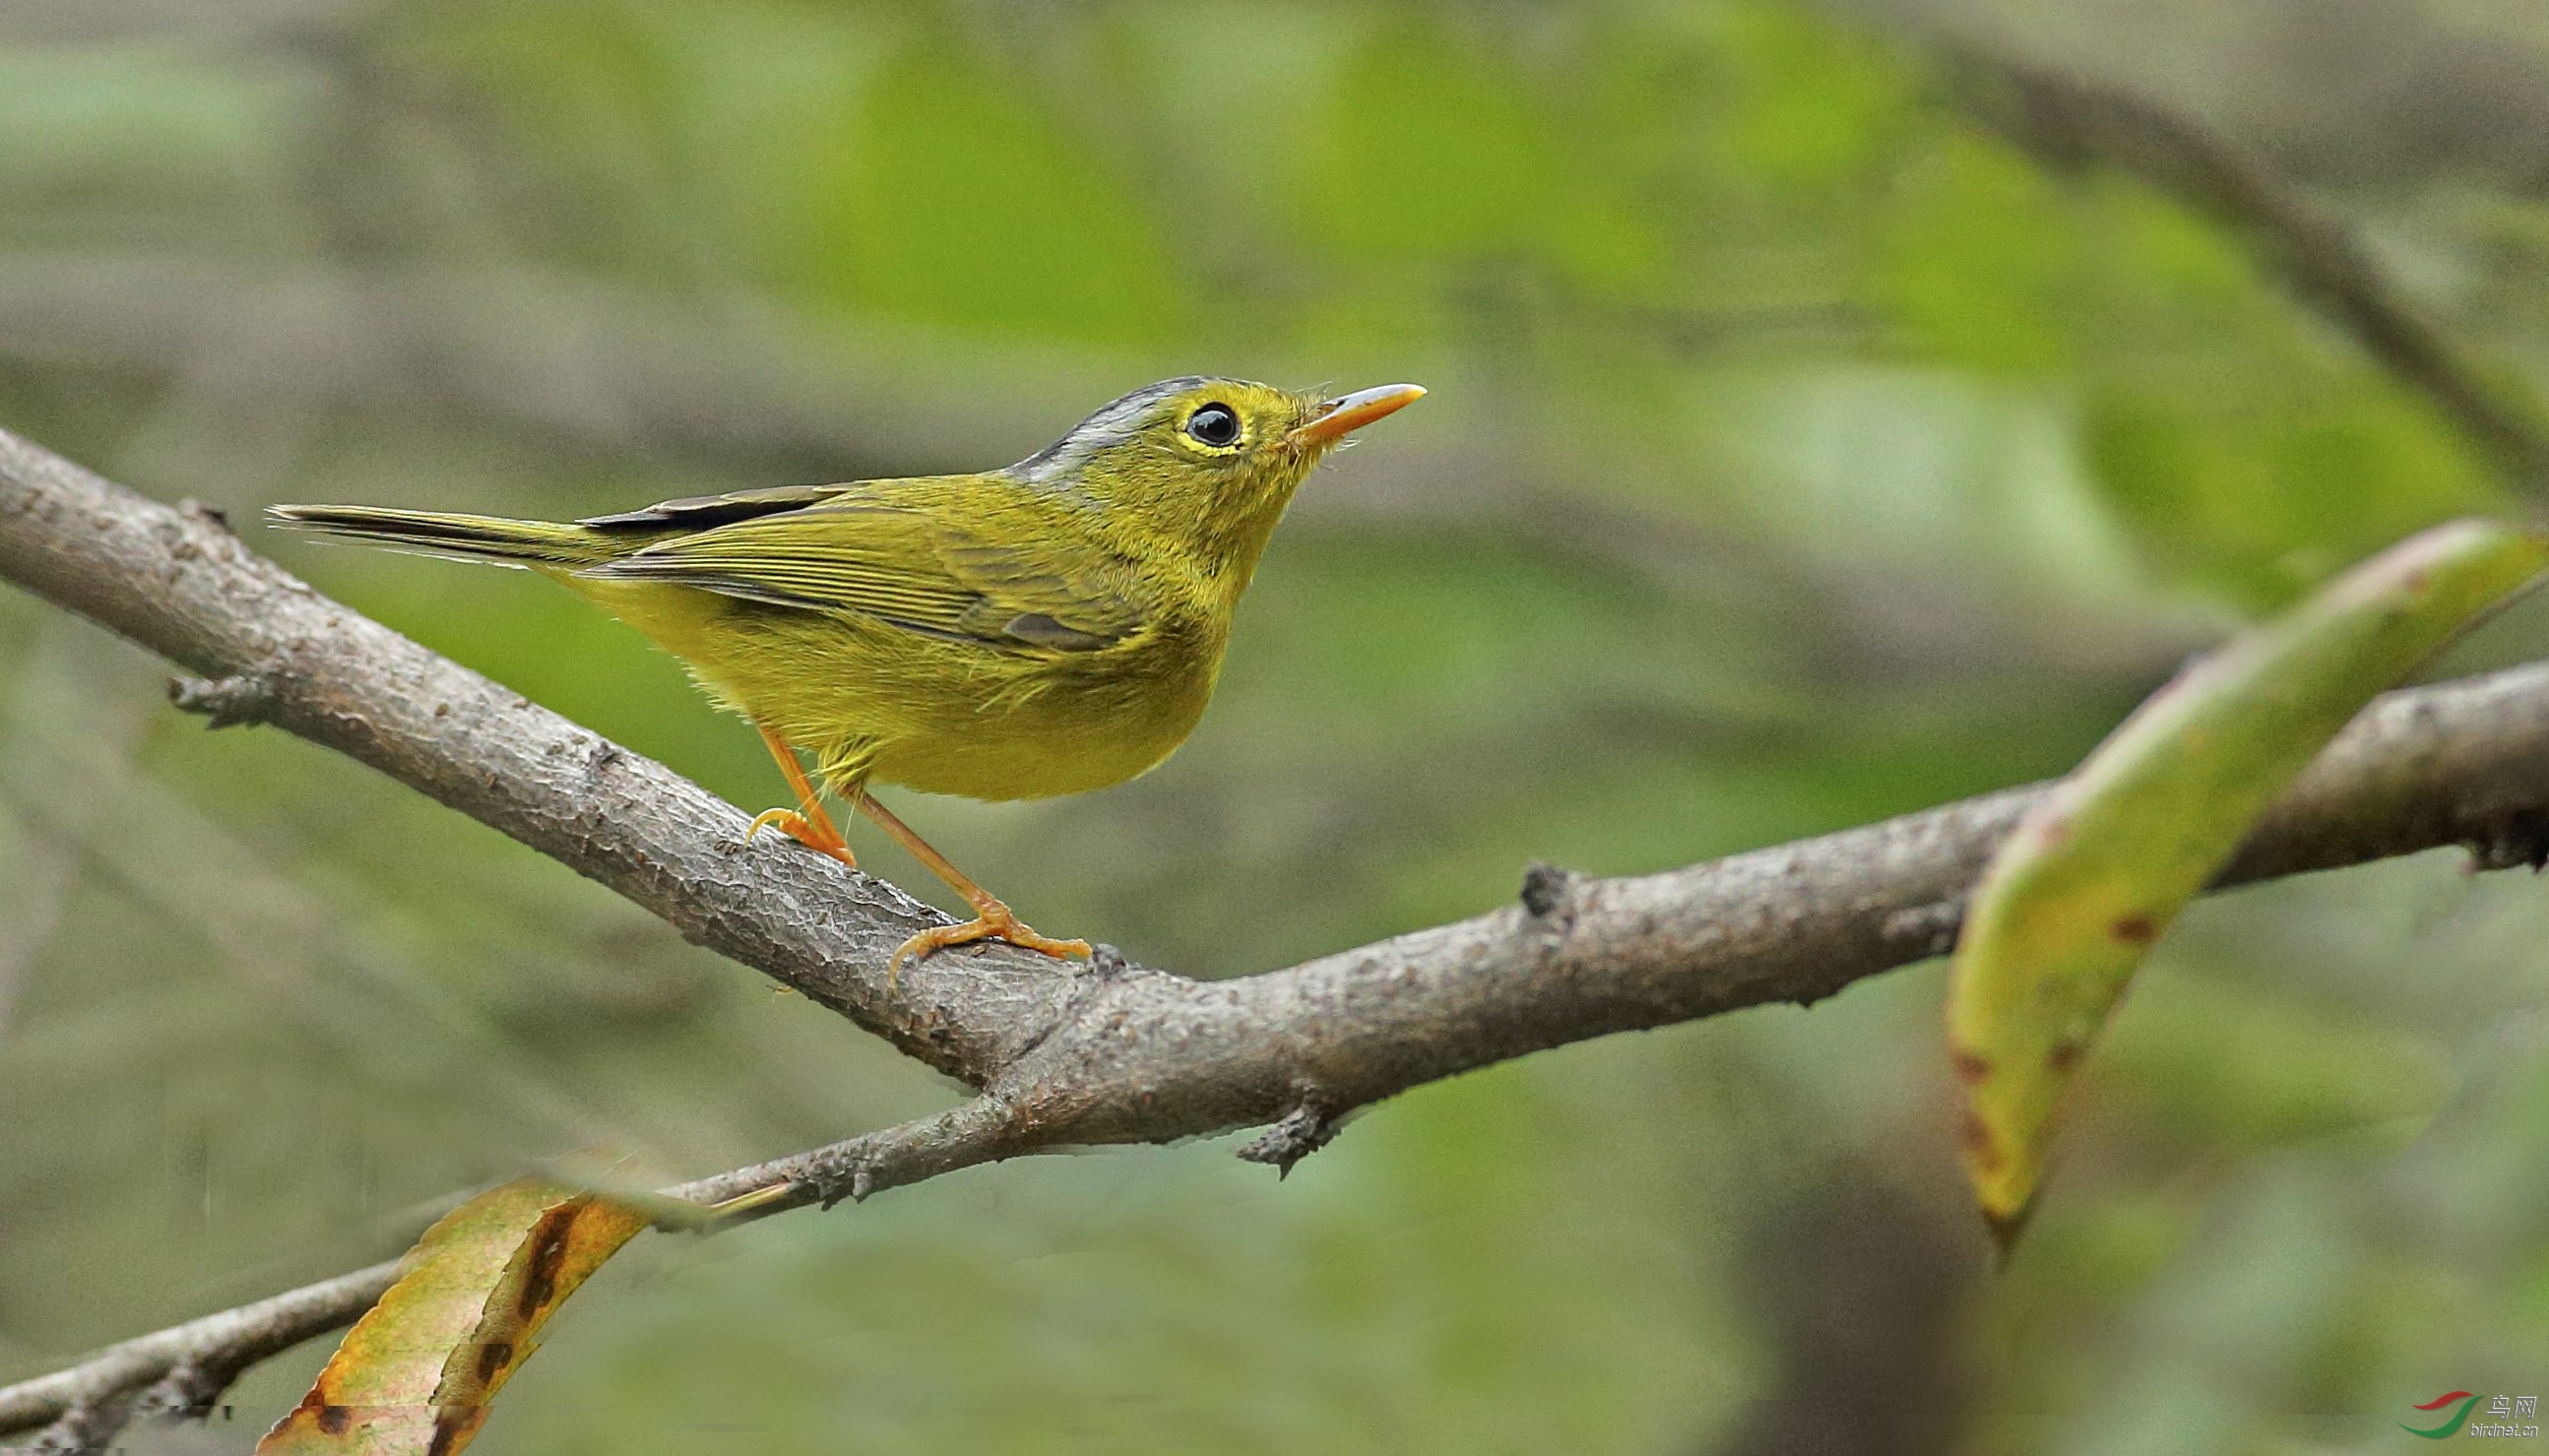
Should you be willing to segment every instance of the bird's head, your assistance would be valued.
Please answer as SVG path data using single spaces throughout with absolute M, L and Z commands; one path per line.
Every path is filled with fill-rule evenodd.
M 1204 557 L 1211 568 L 1239 567 L 1243 581 L 1294 492 L 1314 466 L 1358 427 L 1395 411 L 1426 393 L 1415 385 L 1386 386 L 1340 396 L 1301 394 L 1248 381 L 1185 376 L 1139 389 L 1097 410 L 1053 445 L 1011 468 L 1009 474 L 1041 489 L 1069 493 L 1112 514 L 1132 517 Z

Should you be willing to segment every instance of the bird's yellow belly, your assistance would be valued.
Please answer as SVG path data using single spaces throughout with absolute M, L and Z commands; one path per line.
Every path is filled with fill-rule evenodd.
M 1164 627 L 1096 652 L 1026 655 L 915 634 L 894 626 L 838 616 L 743 609 L 684 589 L 613 586 L 600 591 L 576 585 L 681 659 L 712 696 L 810 754 L 840 787 L 858 779 L 990 800 L 1059 796 L 1103 787 L 1137 775 L 1165 760 L 1190 732 L 1209 700 L 1222 645 L 1207 633 Z
M 993 800 L 1067 795 L 1103 787 L 1131 778 L 1163 762 L 1187 736 L 1202 711 L 1204 694 L 1196 693 L 1188 703 L 1093 701 L 1068 684 L 1059 684 L 1033 699 L 1014 703 L 985 705 L 973 715 L 880 745 L 872 777 L 925 791 Z
M 1127 780 L 1165 761 L 1192 730 L 1210 695 L 1214 665 L 1151 649 L 1145 662 L 1126 662 L 1120 655 L 1144 652 L 1139 646 L 1107 650 L 1111 662 L 1085 661 L 1078 655 L 1001 664 L 971 679 L 978 691 L 947 694 L 944 674 L 925 675 L 935 693 L 909 694 L 891 667 L 866 682 L 837 682 L 833 702 L 812 709 L 816 725 L 874 744 L 873 780 L 987 800 L 1049 797 L 1083 792 Z M 947 651 L 978 654 L 980 649 L 947 645 Z

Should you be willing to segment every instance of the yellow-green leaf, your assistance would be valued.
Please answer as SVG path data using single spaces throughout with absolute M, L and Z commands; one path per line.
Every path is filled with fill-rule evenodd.
M 466 1446 L 486 1416 L 487 1405 L 536 1345 L 538 1331 L 558 1306 L 599 1266 L 649 1223 L 646 1214 L 611 1199 L 531 1178 L 490 1190 L 434 1224 L 412 1250 L 399 1280 L 346 1336 L 304 1401 L 258 1443 L 258 1456 L 452 1456 Z
M 2061 1093 L 2149 946 L 2223 864 L 2267 805 L 2363 704 L 2549 566 L 2549 544 L 2539 535 L 2485 521 L 2461 521 L 2430 529 L 2350 570 L 2281 617 L 2244 633 L 2155 693 L 2015 830 L 1977 885 L 1950 973 L 1946 1015 L 1949 1048 L 1965 1094 L 1964 1160 L 1983 1215 L 2006 1245 L 2035 1195 Z

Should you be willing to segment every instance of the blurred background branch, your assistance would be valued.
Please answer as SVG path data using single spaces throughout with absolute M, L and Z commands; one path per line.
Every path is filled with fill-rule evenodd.
M 2549 493 L 2549 445 L 2536 400 L 2521 398 L 2501 370 L 2494 379 L 2404 297 L 2343 221 L 2290 185 L 2248 149 L 2124 87 L 2104 84 L 1975 47 L 1949 51 L 1949 62 L 1972 113 L 2056 169 L 2109 165 L 2223 224 L 2255 246 L 2267 266 L 2286 279 L 2300 299 L 2352 336 L 2371 357 L 2427 398 L 2529 494 Z

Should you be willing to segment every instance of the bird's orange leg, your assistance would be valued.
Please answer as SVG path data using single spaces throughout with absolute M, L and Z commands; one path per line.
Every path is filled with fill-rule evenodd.
M 777 827 L 807 848 L 836 859 L 852 868 L 858 867 L 846 840 L 822 807 L 819 798 L 791 746 L 767 726 L 755 725 L 799 799 L 798 809 L 774 808 L 754 817 L 745 834 L 746 843 L 763 827 Z
M 966 875 L 861 787 L 851 790 L 853 805 L 872 819 L 924 865 L 964 897 L 977 911 L 977 919 L 963 924 L 930 928 L 908 939 L 894 954 L 889 962 L 890 980 L 906 956 L 921 959 L 938 949 L 994 939 L 1058 957 L 1089 957 L 1092 949 L 1086 941 L 1054 939 L 1038 934 L 1018 920 L 1006 906 Z

